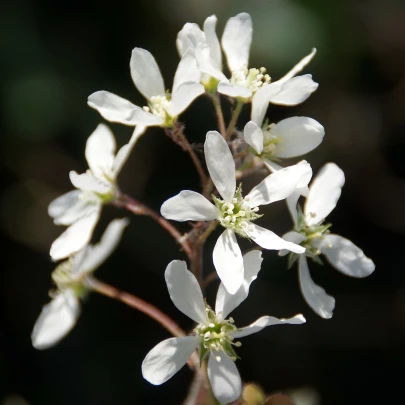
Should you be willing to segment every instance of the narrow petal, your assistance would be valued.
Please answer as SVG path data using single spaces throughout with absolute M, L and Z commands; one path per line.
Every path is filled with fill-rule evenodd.
M 163 124 L 164 123 L 164 119 L 162 117 L 158 116 L 139 108 L 135 109 L 132 109 L 128 114 L 128 120 L 133 124 L 131 125 L 150 126 L 159 126 Z
M 326 163 L 315 177 L 310 186 L 310 190 L 304 206 L 304 212 L 307 225 L 312 225 L 317 224 L 327 217 L 332 210 L 334 209 L 341 194 L 341 188 L 343 187 L 345 180 L 344 172 L 334 163 Z
M 94 176 L 94 175 L 89 172 L 80 175 L 74 171 L 70 171 L 69 175 L 71 182 L 75 187 L 83 191 L 87 191 L 94 192 L 98 194 L 106 194 L 110 192 L 113 187 L 113 185 L 105 180 Z
M 299 187 L 303 186 L 305 182 L 308 183 L 312 175 L 312 170 L 310 164 L 305 161 L 298 162 L 298 164 L 281 169 L 267 176 L 260 184 L 253 188 L 245 198 L 249 197 L 249 206 L 254 207 L 264 205 L 287 198 Z
M 122 219 L 116 219 L 110 222 L 102 236 L 100 242 L 93 246 L 89 244 L 85 257 L 81 260 L 80 267 L 78 270 L 81 273 L 87 273 L 95 270 L 109 257 L 119 244 L 124 230 L 129 223 L 127 217 Z
M 263 161 L 265 165 L 269 170 L 272 173 L 276 172 L 279 170 L 283 169 L 284 168 L 273 161 L 270 160 L 266 158 L 264 158 Z
M 79 197 L 83 193 L 79 190 L 73 190 L 58 197 L 49 204 L 48 209 L 48 213 L 54 220 L 55 224 L 60 225 L 70 225 L 83 215 L 83 210 L 86 205 L 84 200 Z
M 282 81 L 280 82 L 286 81 L 292 78 L 302 71 L 311 61 L 314 57 L 316 53 L 316 48 L 311 49 L 311 53 L 306 56 L 301 60 L 285 75 L 278 81 Z
M 208 365 L 208 376 L 214 396 L 222 404 L 228 404 L 240 398 L 242 387 L 241 379 L 237 368 L 234 362 L 225 352 L 214 352 L 209 356 Z
M 197 24 L 193 23 L 186 23 L 182 29 L 177 35 L 176 44 L 179 53 L 182 58 L 190 47 L 194 48 L 200 43 L 205 43 L 205 36 L 203 32 Z
M 281 121 L 272 128 L 271 133 L 280 137 L 280 141 L 276 146 L 275 155 L 280 158 L 289 158 L 299 156 L 307 153 L 319 146 L 323 139 L 325 132 L 323 126 L 313 119 L 306 117 L 292 117 Z
M 115 158 L 116 144 L 114 136 L 110 128 L 103 124 L 99 124 L 92 134 L 89 137 L 86 143 L 85 156 L 91 171 L 95 176 L 100 177 L 111 174 L 114 158 Z
M 260 318 L 253 323 L 246 327 L 240 328 L 237 332 L 233 333 L 235 338 L 239 338 L 247 336 L 258 332 L 268 326 L 278 325 L 283 324 L 302 324 L 306 322 L 305 318 L 300 313 L 291 318 L 285 319 L 280 319 L 270 316 L 264 316 Z
M 256 92 L 252 98 L 252 105 L 251 118 L 257 125 L 262 126 L 262 125 L 270 100 L 278 94 L 282 88 L 282 84 L 277 82 L 272 83 L 262 87 Z
M 189 82 L 194 82 L 199 83 L 200 81 L 201 74 L 200 70 L 197 66 L 197 61 L 194 52 L 190 49 L 188 49 L 183 56 L 180 61 L 177 68 L 174 78 L 172 92 L 173 90 L 173 94 L 179 86 L 184 83 Z
M 134 144 L 134 142 L 129 141 L 131 142 L 121 147 L 117 153 L 113 163 L 112 172 L 113 178 L 116 179 L 123 166 L 126 162 L 133 148 Z
M 320 248 L 322 252 L 326 257 L 333 267 L 344 274 L 352 277 L 361 278 L 369 276 L 375 269 L 375 266 L 372 260 L 365 256 L 362 250 L 347 239 L 335 234 L 329 234 L 324 237 L 321 243 Z
M 214 248 L 213 255 L 213 262 L 219 277 L 223 284 L 225 289 L 231 294 L 235 294 L 242 285 L 244 278 L 244 264 L 241 251 L 236 239 L 235 233 L 231 230 L 227 228 L 218 239 Z
M 154 96 L 165 96 L 165 88 L 162 76 L 156 61 L 150 52 L 141 48 L 133 48 L 132 54 L 130 62 L 131 76 L 134 83 L 138 90 L 145 98 L 149 100 Z
M 234 196 L 236 189 L 235 166 L 234 159 L 227 143 L 221 135 L 216 131 L 209 131 L 206 136 L 206 140 L 204 145 L 204 149 L 207 167 L 212 180 L 218 191 L 225 201 L 231 201 Z
M 220 44 L 215 30 L 216 29 L 217 19 L 216 15 L 212 15 L 205 20 L 203 28 L 204 29 L 205 39 L 209 47 L 211 57 L 219 69 L 222 65 L 222 56 Z
M 176 307 L 182 312 L 197 323 L 203 323 L 207 322 L 207 318 L 203 296 L 197 280 L 193 274 L 188 270 L 185 261 L 173 260 L 167 267 L 165 273 L 165 278 L 170 297 Z
M 52 243 L 50 251 L 50 256 L 56 261 L 67 257 L 83 248 L 90 240 L 94 229 L 100 215 L 101 205 L 95 205 L 89 214 L 75 222 L 68 228 Z
M 165 201 L 161 207 L 161 214 L 164 218 L 182 222 L 185 221 L 207 221 L 216 219 L 220 213 L 218 209 L 202 195 L 193 191 L 188 190 L 184 190 L 177 195 Z
M 250 121 L 245 125 L 243 133 L 244 140 L 257 152 L 255 153 L 261 154 L 261 153 L 263 149 L 263 139 L 264 139 L 262 130 L 254 121 Z
M 300 245 L 306 238 L 305 236 L 300 233 L 293 231 L 289 231 L 291 232 L 288 232 L 282 236 L 283 239 L 289 242 L 296 243 L 294 244 Z M 279 251 L 278 255 L 280 256 L 284 256 L 288 254 L 289 252 L 288 250 L 284 249 L 283 249 Z
M 231 84 L 228 80 L 224 80 L 219 83 L 217 89 L 218 92 L 233 98 L 241 98 L 246 99 L 251 97 L 252 93 L 247 87 L 240 85 L 235 84 Z
M 229 70 L 232 72 L 239 69 L 244 66 L 247 67 L 248 65 L 250 48 L 252 39 L 252 21 L 250 15 L 246 13 L 241 13 L 231 18 L 227 21 L 222 38 L 222 46 L 227 59 Z
M 33 347 L 40 350 L 46 349 L 55 345 L 69 333 L 75 325 L 80 313 L 80 303 L 73 290 L 68 289 L 63 292 L 58 293 L 52 300 L 52 301 L 44 306 L 34 326 L 33 331 L 31 336 Z
M 168 380 L 184 366 L 191 355 L 197 347 L 199 343 L 199 337 L 193 336 L 186 336 L 188 337 L 172 338 L 162 341 L 151 350 L 146 356 L 142 364 L 142 374 L 144 378 L 152 384 L 157 385 L 162 384 Z
M 213 77 L 219 81 L 226 80 L 226 76 L 222 73 L 221 66 L 218 66 L 214 60 L 211 56 L 211 51 L 208 45 L 200 43 L 196 46 L 195 50 L 195 54 L 197 61 L 197 65 L 200 70 L 207 75 Z
M 88 98 L 88 105 L 92 108 L 96 109 L 102 117 L 111 122 L 115 122 L 131 126 L 136 124 L 130 119 L 130 115 L 133 110 L 142 110 L 127 100 L 107 91 L 99 91 L 92 94 Z
M 144 134 L 147 128 L 147 125 L 142 125 L 138 124 L 135 128 L 130 140 L 129 144 L 133 145 L 137 142 L 140 137 L 140 136 Z
M 301 253 L 305 252 L 305 248 L 301 246 L 295 244 L 284 240 L 271 231 L 254 224 L 250 224 L 245 230 L 246 234 L 252 239 L 260 246 L 266 249 L 273 250 L 277 250 L 286 249 L 295 253 Z
M 249 292 L 250 284 L 256 279 L 262 263 L 262 253 L 258 250 L 254 250 L 243 256 L 244 274 L 244 279 L 241 286 L 234 295 L 229 294 L 222 283 L 220 285 L 217 293 L 215 311 L 217 315 L 224 319 L 247 298 Z
M 308 304 L 317 314 L 323 318 L 328 319 L 332 317 L 332 313 L 334 309 L 335 305 L 335 299 L 327 294 L 324 289 L 319 286 L 312 281 L 309 271 L 307 260 L 305 255 L 301 255 L 299 259 L 298 265 L 299 269 L 299 279 L 301 291 L 305 300 Z
M 176 117 L 182 113 L 194 100 L 196 98 L 205 92 L 204 86 L 198 82 L 187 82 L 182 84 L 173 92 L 171 102 L 171 116 Z
M 299 190 L 299 189 L 293 192 L 286 200 L 287 206 L 293 221 L 294 225 L 298 225 L 298 219 L 297 206 L 298 200 L 301 194 Z

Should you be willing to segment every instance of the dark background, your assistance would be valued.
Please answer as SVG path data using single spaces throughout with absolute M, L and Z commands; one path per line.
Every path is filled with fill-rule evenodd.
M 238 366 L 244 380 L 257 382 L 268 392 L 299 390 L 310 398 L 296 405 L 375 404 L 402 403 L 405 356 L 405 161 L 405 2 L 398 0 L 288 0 L 258 1 L 172 0 L 115 2 L 67 1 L 63 2 L 18 0 L 0 5 L 1 194 L 0 199 L 1 254 L 0 305 L 0 400 L 2 405 L 181 404 L 192 374 L 185 368 L 160 388 L 148 384 L 141 376 L 140 365 L 146 353 L 169 334 L 144 315 L 102 296 L 92 295 L 83 306 L 83 312 L 74 331 L 56 347 L 42 352 L 31 348 L 30 332 L 52 285 L 50 275 L 54 267 L 48 256 L 50 244 L 65 228 L 54 226 L 47 214 L 47 206 L 53 198 L 70 190 L 68 170 L 85 171 L 84 147 L 87 137 L 103 119 L 86 105 L 87 96 L 98 90 L 108 90 L 141 105 L 146 104 L 131 82 L 128 63 L 133 46 L 146 48 L 156 57 L 169 89 L 178 60 L 174 37 L 186 21 L 202 24 L 205 18 L 214 13 L 219 17 L 218 35 L 228 18 L 244 10 L 252 14 L 254 33 L 250 67 L 265 66 L 274 80 L 280 77 L 315 45 L 319 52 L 307 70 L 321 86 L 304 105 L 293 108 L 270 107 L 268 114 L 273 122 L 295 115 L 307 115 L 323 123 L 327 133 L 320 148 L 306 156 L 316 172 L 326 161 L 333 161 L 345 170 L 346 182 L 340 202 L 330 218 L 334 231 L 356 242 L 376 262 L 376 272 L 365 280 L 349 279 L 327 266 L 310 265 L 313 279 L 337 299 L 333 319 L 324 321 L 312 312 L 300 295 L 295 268 L 287 272 L 285 259 L 279 259 L 275 252 L 264 252 L 264 265 L 247 301 L 233 315 L 238 325 L 248 324 L 264 313 L 286 318 L 301 311 L 307 319 L 307 325 L 272 327 L 243 340 Z M 99 278 L 137 295 L 162 308 L 188 330 L 194 326 L 171 304 L 162 275 L 169 260 L 185 258 L 167 234 L 148 218 L 132 217 L 121 246 L 97 273 Z M 140 140 L 120 177 L 120 186 L 126 192 L 158 210 L 164 200 L 185 188 L 198 189 L 198 179 L 187 155 L 169 141 L 161 129 L 150 129 Z M 187 125 L 187 135 L 200 150 L 207 131 L 217 128 L 209 99 L 199 98 L 181 118 Z M 266 215 L 259 223 L 281 234 L 292 226 L 283 202 L 263 208 Z M 96 241 L 110 218 L 127 215 L 114 207 L 106 207 L 95 235 Z M 120 146 L 128 141 L 131 128 L 111 124 Z M 213 271 L 210 257 L 215 235 L 207 242 L 205 274 Z M 249 109 L 245 106 L 239 128 L 249 120 Z M 217 281 L 208 290 L 208 298 L 213 302 Z

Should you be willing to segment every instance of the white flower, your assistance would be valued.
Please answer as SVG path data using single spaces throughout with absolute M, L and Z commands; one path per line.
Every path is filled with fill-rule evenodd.
M 56 225 L 64 225 L 69 227 L 52 244 L 50 254 L 53 260 L 59 260 L 67 257 L 83 248 L 89 242 L 100 215 L 103 203 L 107 202 L 114 198 L 116 190 L 116 179 L 131 150 L 132 145 L 124 145 L 115 156 L 116 146 L 114 135 L 106 125 L 100 124 L 87 140 L 85 154 L 90 169 L 85 173 L 80 175 L 73 171 L 70 172 L 70 180 L 77 189 L 62 195 L 51 202 L 48 208 L 49 215 L 53 218 Z
M 186 190 L 171 198 L 164 203 L 161 208 L 161 213 L 165 218 L 180 221 L 203 221 L 218 220 L 226 229 L 218 239 L 213 252 L 213 260 L 219 277 L 224 284 L 226 289 L 232 294 L 239 289 L 243 281 L 243 265 L 242 254 L 236 239 L 235 233 L 253 240 L 263 248 L 276 250 L 285 249 L 298 253 L 303 253 L 305 249 L 293 243 L 287 242 L 269 230 L 256 225 L 252 221 L 260 217 L 258 211 L 260 206 L 284 199 L 294 192 L 297 187 L 306 185 L 311 177 L 312 171 L 309 164 L 303 161 L 295 165 L 281 170 L 268 176 L 258 185 L 252 189 L 248 195 L 243 198 L 240 187 L 236 188 L 235 166 L 232 154 L 226 142 L 217 131 L 209 131 L 207 135 L 204 147 L 207 166 L 212 180 L 220 195 L 224 199 L 214 198 L 215 205 L 200 194 L 193 191 Z
M 198 347 L 201 361 L 208 355 L 208 375 L 213 393 L 220 403 L 225 404 L 235 401 L 241 395 L 241 379 L 235 364 L 237 356 L 232 346 L 239 347 L 240 343 L 236 339 L 258 332 L 268 326 L 280 324 L 301 324 L 305 322 L 303 315 L 297 315 L 289 319 L 279 319 L 268 316 L 263 316 L 249 326 L 237 329 L 232 318 L 226 319 L 231 312 L 247 298 L 250 285 L 256 278 L 259 271 L 262 259 L 260 251 L 252 251 L 244 256 L 245 274 L 242 284 L 234 295 L 230 295 L 221 283 L 218 291 L 216 301 L 215 311 L 205 304 L 201 290 L 197 281 L 193 274 L 188 270 L 185 262 L 175 260 L 170 263 L 165 272 L 166 281 L 171 299 L 177 308 L 198 324 L 194 330 L 194 335 L 178 338 L 173 338 L 162 341 L 149 352 L 142 363 L 142 373 L 144 378 L 153 384 L 159 385 L 165 382 L 184 366 L 191 355 Z
M 108 121 L 120 123 L 131 126 L 136 126 L 131 142 L 135 142 L 148 126 L 172 127 L 175 119 L 190 105 L 193 100 L 204 92 L 204 88 L 199 82 L 198 72 L 189 69 L 189 65 L 194 59 L 187 55 L 180 61 L 174 78 L 173 89 L 171 93 L 166 91 L 163 79 L 157 63 L 151 53 L 141 48 L 133 48 L 130 65 L 132 80 L 139 91 L 147 100 L 148 106 L 141 108 L 118 96 L 106 91 L 98 91 L 89 96 L 88 105 L 98 111 Z
M 41 350 L 51 347 L 58 343 L 61 339 L 67 335 L 74 326 L 80 314 L 80 298 L 86 290 L 86 281 L 91 275 L 110 255 L 115 249 L 118 244 L 124 229 L 128 223 L 127 219 L 116 219 L 111 222 L 106 229 L 99 243 L 95 245 L 87 245 L 81 250 L 57 266 L 52 275 L 52 277 L 57 286 L 57 290 L 54 294 L 51 302 L 45 305 L 34 326 L 31 338 L 34 347 Z
M 320 316 L 324 318 L 331 318 L 335 303 L 334 298 L 326 294 L 325 290 L 314 283 L 310 276 L 306 256 L 316 261 L 320 261 L 319 255 L 323 254 L 333 267 L 344 274 L 361 279 L 371 274 L 375 268 L 373 261 L 365 256 L 362 250 L 350 241 L 329 231 L 331 224 L 325 224 L 324 220 L 335 207 L 341 194 L 341 189 L 345 180 L 343 171 L 333 163 L 327 163 L 313 180 L 309 189 L 309 193 L 304 206 L 303 212 L 295 212 L 293 219 L 295 227 L 293 231 L 282 236 L 287 240 L 299 244 L 306 248 L 305 254 L 301 254 L 298 259 L 299 277 L 302 294 L 310 307 Z M 297 198 L 289 205 L 297 204 Z M 280 256 L 289 252 L 281 251 Z

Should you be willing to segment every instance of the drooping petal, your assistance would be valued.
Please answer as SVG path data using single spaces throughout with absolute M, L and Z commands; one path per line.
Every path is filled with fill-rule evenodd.
M 271 129 L 271 133 L 280 137 L 280 141 L 276 146 L 275 155 L 280 158 L 289 158 L 299 156 L 307 153 L 313 150 L 322 142 L 325 132 L 323 126 L 313 119 L 306 117 L 292 117 L 287 119 L 283 120 L 278 123 Z
M 83 215 L 87 208 L 87 204 L 84 200 L 80 198 L 82 191 L 78 190 L 73 190 L 58 197 L 51 202 L 48 207 L 48 214 L 53 218 L 56 225 L 70 225 Z
M 196 98 L 205 92 L 204 86 L 198 82 L 186 82 L 182 84 L 173 92 L 171 102 L 171 116 L 176 117 L 182 113 L 194 100 Z
M 262 152 L 263 148 L 263 140 L 264 138 L 262 129 L 253 121 L 249 121 L 245 126 L 244 128 L 243 135 L 244 140 L 259 154 Z
M 311 49 L 311 53 L 306 56 L 302 59 L 285 75 L 278 81 L 282 82 L 287 81 L 302 71 L 311 61 L 315 55 L 316 53 L 316 48 Z
M 165 88 L 162 76 L 156 61 L 150 52 L 141 48 L 133 48 L 130 62 L 131 76 L 133 81 L 138 90 L 145 98 L 149 100 L 154 96 L 165 96 Z
M 246 327 L 241 328 L 236 332 L 232 335 L 236 338 L 239 338 L 247 336 L 258 332 L 268 326 L 278 325 L 283 324 L 302 324 L 306 322 L 306 321 L 302 314 L 298 314 L 291 318 L 285 319 L 280 319 L 270 316 L 264 316 L 260 318 L 253 323 Z
M 218 68 L 221 69 L 222 63 L 222 56 L 220 44 L 215 30 L 217 22 L 217 18 L 214 14 L 205 20 L 203 28 L 205 36 L 206 43 L 208 44 L 210 51 L 210 55 L 212 59 L 215 63 Z
M 101 204 L 95 204 L 86 216 L 78 220 L 69 227 L 52 243 L 50 251 L 50 256 L 56 261 L 67 257 L 83 248 L 90 240 L 99 217 L 101 209 Z
M 182 368 L 199 344 L 199 337 L 195 336 L 187 336 L 185 337 L 168 339 L 161 342 L 152 349 L 146 356 L 142 364 L 142 374 L 144 378 L 152 384 L 159 385 L 167 381 Z
M 33 347 L 40 350 L 46 349 L 55 345 L 71 331 L 75 324 L 80 314 L 80 303 L 73 290 L 69 289 L 58 293 L 49 303 L 44 306 L 34 326 L 33 331 L 31 336 Z
M 300 245 L 306 238 L 303 234 L 294 231 L 290 231 L 283 235 L 282 238 L 287 241 Z M 279 251 L 278 255 L 280 256 L 284 256 L 288 254 L 289 252 L 288 250 L 284 249 L 283 249 Z
M 94 176 L 94 175 L 89 172 L 81 174 L 80 175 L 74 171 L 69 171 L 69 177 L 72 184 L 77 188 L 83 191 L 88 191 L 93 192 L 99 194 L 107 194 L 112 191 L 113 185 L 105 180 Z
M 201 72 L 197 66 L 196 58 L 194 53 L 191 49 L 187 49 L 187 50 L 181 59 L 179 63 L 175 74 L 173 83 L 172 92 L 174 93 L 178 87 L 184 83 L 189 82 L 194 82 L 199 83 L 200 81 Z
M 335 299 L 327 294 L 324 289 L 319 286 L 312 280 L 309 272 L 307 260 L 305 255 L 301 255 L 298 263 L 300 288 L 302 293 L 305 300 L 308 304 L 317 314 L 323 318 L 328 319 L 332 317 L 335 304 Z
M 80 268 L 76 270 L 81 273 L 87 273 L 95 270 L 109 257 L 119 244 L 124 230 L 129 223 L 128 218 L 123 218 L 121 219 L 116 219 L 110 222 L 103 234 L 99 243 L 93 245 L 89 245 L 84 258 L 80 262 Z
M 312 170 L 310 164 L 305 161 L 298 162 L 298 164 L 281 169 L 267 176 L 260 184 L 253 188 L 245 198 L 249 197 L 249 206 L 254 207 L 267 204 L 284 199 L 291 195 L 298 187 L 302 187 L 303 184 L 308 183 L 312 175 Z
M 344 274 L 352 277 L 361 278 L 369 276 L 375 269 L 375 266 L 372 260 L 365 256 L 363 251 L 349 240 L 338 235 L 334 234 L 328 234 L 323 239 L 319 247 L 333 267 Z
M 343 171 L 334 163 L 326 163 L 311 183 L 310 190 L 304 206 L 304 212 L 306 223 L 310 226 L 318 223 L 328 216 L 330 212 L 334 209 L 341 194 L 341 188 L 344 186 L 345 178 Z
M 208 365 L 208 376 L 214 396 L 222 404 L 228 404 L 238 399 L 241 395 L 242 385 L 239 373 L 234 361 L 224 352 L 213 351 L 209 356 Z
M 115 122 L 120 123 L 126 125 L 132 126 L 137 123 L 131 120 L 131 113 L 135 110 L 142 110 L 140 107 L 136 106 L 127 100 L 107 91 L 99 91 L 92 94 L 88 97 L 88 105 L 92 108 L 96 109 L 102 117 L 111 122 Z
M 249 292 L 250 284 L 256 279 L 262 263 L 262 253 L 258 250 L 254 250 L 243 256 L 244 274 L 244 278 L 241 286 L 234 295 L 230 294 L 221 283 L 218 290 L 216 300 L 215 311 L 217 315 L 224 319 L 247 298 Z
M 278 236 L 274 233 L 270 231 L 255 224 L 251 224 L 244 229 L 247 235 L 252 239 L 260 246 L 266 249 L 273 250 L 277 250 L 286 249 L 295 253 L 302 253 L 306 250 L 301 246 L 297 245 L 291 242 L 286 241 Z
M 219 277 L 223 284 L 225 289 L 231 294 L 235 294 L 242 285 L 244 278 L 244 264 L 241 251 L 236 239 L 235 233 L 231 229 L 226 229 L 217 240 L 213 253 L 213 262 Z
M 221 135 L 216 131 L 209 131 L 206 136 L 206 140 L 204 145 L 204 149 L 207 167 L 212 180 L 218 191 L 225 201 L 231 201 L 234 196 L 236 189 L 235 166 L 232 154 L 227 143 Z
M 203 296 L 197 280 L 193 274 L 188 270 L 185 261 L 173 260 L 167 267 L 165 273 L 165 278 L 170 297 L 176 307 L 182 312 L 197 323 L 203 323 L 207 322 L 207 318 Z
M 185 221 L 206 221 L 216 219 L 220 213 L 219 209 L 210 202 L 202 195 L 193 191 L 187 190 L 183 190 L 177 195 L 165 201 L 161 207 L 161 214 L 164 218 L 182 222 Z
M 222 46 L 227 59 L 229 70 L 232 72 L 239 69 L 244 66 L 247 67 L 248 65 L 250 48 L 252 39 L 252 21 L 250 15 L 246 13 L 241 13 L 233 17 L 232 17 L 227 21 L 222 38 Z
M 246 99 L 251 97 L 252 93 L 252 91 L 245 86 L 236 84 L 231 84 L 228 80 L 224 80 L 219 83 L 217 87 L 217 91 L 222 94 L 235 98 L 241 98 Z

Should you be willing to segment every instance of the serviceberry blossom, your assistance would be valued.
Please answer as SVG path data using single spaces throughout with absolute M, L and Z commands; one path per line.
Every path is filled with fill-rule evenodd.
M 53 218 L 56 225 L 64 225 L 69 227 L 52 243 L 50 254 L 54 261 L 63 259 L 80 250 L 89 242 L 99 218 L 103 204 L 114 199 L 117 192 L 116 179 L 131 150 L 132 145 L 126 144 L 116 153 L 116 144 L 114 136 L 110 129 L 105 124 L 100 124 L 87 140 L 85 154 L 90 169 L 85 173 L 80 175 L 73 171 L 69 173 L 71 182 L 77 189 L 60 196 L 50 203 L 48 210 L 49 215 Z
M 46 349 L 55 345 L 70 332 L 76 323 L 80 313 L 80 300 L 87 292 L 86 284 L 90 279 L 92 274 L 110 255 L 116 248 L 121 238 L 124 228 L 129 224 L 126 218 L 113 220 L 106 229 L 99 243 L 95 245 L 87 245 L 81 250 L 70 257 L 58 265 L 52 274 L 52 278 L 56 285 L 56 290 L 50 293 L 52 301 L 44 306 L 34 326 L 31 338 L 33 346 L 37 349 Z
M 131 55 L 130 66 L 132 79 L 137 89 L 147 100 L 148 105 L 142 108 L 135 105 L 127 100 L 107 91 L 98 91 L 89 96 L 88 105 L 98 111 L 106 120 L 136 127 L 130 142 L 135 142 L 148 126 L 172 127 L 177 117 L 191 104 L 193 100 L 204 92 L 204 87 L 199 82 L 199 73 L 194 69 L 189 68 L 194 63 L 194 59 L 190 53 L 186 54 L 179 63 L 174 79 L 172 92 L 166 91 L 163 79 L 156 61 L 150 52 L 141 48 L 134 48 Z
M 245 272 L 242 284 L 233 295 L 229 294 L 222 283 L 219 288 L 216 299 L 215 311 L 204 301 L 202 292 L 194 275 L 188 270 L 185 261 L 173 260 L 166 268 L 165 277 L 171 300 L 178 309 L 197 323 L 192 335 L 178 338 L 171 338 L 163 341 L 154 347 L 147 355 L 142 364 L 142 376 L 151 383 L 157 385 L 164 383 L 182 368 L 194 351 L 198 349 L 201 363 L 208 356 L 208 376 L 214 396 L 221 404 L 227 404 L 240 398 L 242 383 L 235 362 L 238 357 L 233 348 L 238 347 L 242 344 L 234 340 L 256 333 L 268 326 L 282 324 L 301 324 L 306 322 L 302 315 L 297 315 L 289 319 L 279 319 L 269 316 L 263 316 L 247 327 L 241 328 L 236 327 L 232 318 L 226 317 L 247 298 L 250 285 L 257 277 L 262 260 L 260 251 L 252 251 L 243 257 Z
M 211 131 L 207 133 L 204 147 L 206 162 L 212 180 L 222 198 L 213 197 L 214 204 L 198 193 L 188 190 L 183 191 L 166 201 L 161 208 L 161 213 L 165 218 L 180 221 L 204 221 L 217 220 L 225 229 L 217 241 L 213 253 L 213 260 L 219 277 L 228 291 L 232 294 L 236 292 L 242 284 L 244 271 L 242 254 L 236 239 L 236 234 L 243 237 L 252 239 L 263 248 L 276 250 L 285 249 L 298 253 L 303 253 L 305 249 L 293 243 L 288 242 L 279 237 L 274 233 L 253 223 L 257 219 L 261 217 L 258 213 L 260 205 L 264 205 L 284 199 L 294 192 L 296 188 L 306 186 L 311 178 L 312 172 L 310 165 L 304 161 L 271 174 L 255 187 L 243 198 L 241 187 L 236 188 L 235 167 L 234 159 L 227 143 L 217 131 Z
M 301 291 L 309 306 L 320 316 L 324 318 L 331 318 L 335 303 L 335 299 L 327 294 L 324 289 L 314 283 L 310 276 L 306 256 L 321 264 L 322 264 L 320 257 L 321 253 L 335 269 L 348 276 L 359 278 L 367 277 L 374 271 L 375 267 L 373 261 L 365 256 L 362 250 L 347 239 L 335 234 L 330 233 L 331 223 L 325 223 L 325 219 L 335 207 L 340 196 L 345 179 L 343 171 L 334 163 L 328 163 L 320 171 L 311 183 L 304 207 L 303 212 L 298 208 L 292 217 L 294 222 L 294 230 L 284 235 L 284 239 L 299 244 L 306 249 L 305 253 L 298 255 L 294 253 L 290 257 L 290 266 L 298 259 L 299 278 Z M 280 251 L 279 255 L 286 255 L 288 251 Z M 291 196 L 296 204 L 298 196 Z

